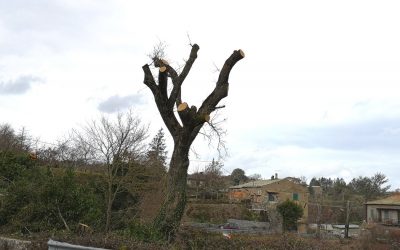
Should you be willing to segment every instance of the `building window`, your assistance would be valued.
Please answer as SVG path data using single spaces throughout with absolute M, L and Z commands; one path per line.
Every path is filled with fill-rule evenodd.
M 293 199 L 294 201 L 298 201 L 299 199 L 299 194 L 297 193 L 293 193 Z
M 389 221 L 389 211 L 387 210 L 383 210 L 383 222 L 386 223 Z
M 384 219 L 388 219 L 389 217 L 389 211 L 387 210 L 382 211 L 384 212 Z
M 272 193 L 268 193 L 268 201 L 276 201 L 276 199 L 275 194 Z

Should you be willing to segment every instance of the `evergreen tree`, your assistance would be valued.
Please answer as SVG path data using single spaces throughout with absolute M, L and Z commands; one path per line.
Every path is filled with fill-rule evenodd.
M 310 182 L 309 185 L 310 186 L 320 186 L 321 184 L 317 178 L 315 177 L 313 177 Z
M 380 173 L 376 173 L 375 175 L 369 178 L 370 177 L 364 177 L 360 176 L 357 178 L 353 178 L 351 182 L 350 181 L 349 186 L 353 191 L 353 192 L 357 193 L 363 196 L 365 200 L 366 201 L 371 200 L 383 195 L 390 189 L 390 185 L 386 186 L 384 186 L 388 181 L 387 177 L 384 174 Z
M 152 140 L 149 146 L 149 149 L 146 155 L 146 159 L 148 163 L 152 166 L 158 165 L 160 166 L 161 165 L 165 167 L 166 163 L 167 154 L 164 133 L 163 129 L 161 128 L 156 135 Z

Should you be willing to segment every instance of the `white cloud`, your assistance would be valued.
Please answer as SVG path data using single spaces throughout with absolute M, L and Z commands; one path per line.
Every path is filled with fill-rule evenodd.
M 246 52 L 246 58 L 236 65 L 231 75 L 229 96 L 223 101 L 226 106 L 222 113 L 229 120 L 224 124 L 228 131 L 227 143 L 231 156 L 226 163 L 227 171 L 240 166 L 251 173 L 259 172 L 268 177 L 279 168 L 279 175 L 340 175 L 348 178 L 352 175 L 372 173 L 377 170 L 387 173 L 395 188 L 394 180 L 400 179 L 399 172 L 394 171 L 400 160 L 396 150 L 398 146 L 400 107 L 397 88 L 400 78 L 400 33 L 396 32 L 400 17 L 397 12 L 400 5 L 397 1 L 374 2 L 338 0 L 333 3 L 315 0 L 282 2 L 278 1 L 258 1 L 247 3 L 240 1 L 206 1 L 198 5 L 173 0 L 167 4 L 156 1 L 118 1 L 17 0 L 0 2 L 0 67 L 2 80 L 0 88 L 3 92 L 30 90 L 29 95 L 20 95 L 17 103 L 14 94 L 0 100 L 0 111 L 3 119 L 17 126 L 24 125 L 36 135 L 50 140 L 69 128 L 97 116 L 100 110 L 110 112 L 139 104 L 138 110 L 145 121 L 151 122 L 153 129 L 157 131 L 162 125 L 150 92 L 143 83 L 142 65 L 148 62 L 147 54 L 160 39 L 168 43 L 167 56 L 172 65 L 182 65 L 190 50 L 187 34 L 200 45 L 199 56 L 182 88 L 182 98 L 191 105 L 199 105 L 213 88 L 217 77 L 214 64 L 220 67 L 233 50 L 241 48 Z M 30 88 L 31 83 L 15 82 L 21 74 L 44 77 L 47 83 Z M 210 160 L 215 154 L 198 140 L 198 150 L 202 159 Z
M 20 76 L 14 80 L 4 81 L 0 81 L 0 95 L 20 95 L 25 93 L 30 90 L 33 84 L 44 82 L 41 78 L 33 76 L 27 75 L 22 75 L 24 76 Z
M 115 95 L 111 96 L 102 102 L 98 105 L 98 109 L 103 112 L 110 113 L 114 113 L 129 108 L 133 105 L 139 105 L 143 103 L 141 95 L 132 95 L 124 96 Z

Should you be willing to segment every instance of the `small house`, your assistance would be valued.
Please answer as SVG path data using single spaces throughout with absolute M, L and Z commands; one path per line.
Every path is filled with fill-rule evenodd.
M 385 198 L 371 201 L 365 203 L 366 209 L 366 214 L 367 216 L 366 221 L 370 223 L 376 223 L 388 225 L 400 225 L 400 192 L 392 195 Z
M 288 177 L 280 180 L 276 174 L 268 180 L 261 180 L 251 181 L 240 185 L 232 186 L 229 189 L 228 195 L 230 202 L 246 202 L 250 203 L 253 210 L 263 210 L 267 211 L 274 207 L 281 202 L 288 200 L 294 201 L 302 207 L 304 212 L 301 221 L 305 223 L 307 221 L 308 213 L 308 202 L 309 194 L 307 185 L 303 184 L 296 178 Z

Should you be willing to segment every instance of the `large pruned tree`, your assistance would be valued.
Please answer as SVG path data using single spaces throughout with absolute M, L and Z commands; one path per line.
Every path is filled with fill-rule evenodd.
M 152 59 L 152 63 L 158 70 L 158 81 L 155 80 L 149 64 L 145 64 L 142 68 L 144 72 L 144 84 L 150 89 L 152 93 L 159 112 L 168 130 L 173 137 L 174 145 L 173 151 L 169 166 L 165 199 L 157 216 L 154 225 L 166 238 L 170 239 L 174 234 L 180 223 L 186 204 L 186 190 L 187 172 L 189 165 L 189 153 L 191 145 L 205 123 L 209 122 L 211 113 L 219 108 L 218 103 L 228 95 L 229 81 L 229 76 L 232 69 L 236 63 L 244 57 L 243 50 L 235 50 L 225 62 L 219 73 L 218 79 L 214 89 L 198 108 L 194 106 L 189 107 L 187 103 L 182 101 L 181 92 L 182 85 L 190 71 L 196 59 L 200 47 L 196 44 L 192 44 L 189 57 L 180 73 L 167 62 L 163 57 L 163 53 L 154 53 Z M 170 78 L 172 82 L 172 90 L 168 92 L 168 81 Z M 179 122 L 174 110 L 175 105 L 181 122 Z

